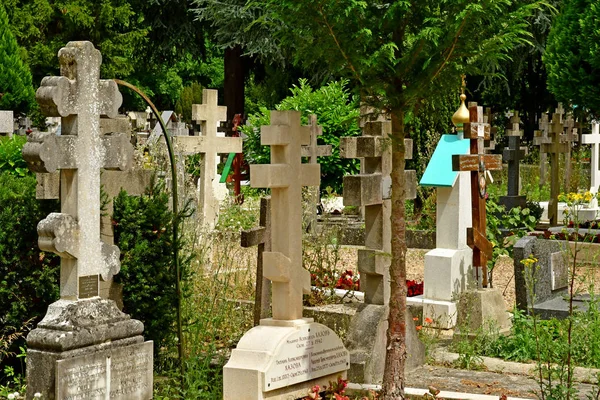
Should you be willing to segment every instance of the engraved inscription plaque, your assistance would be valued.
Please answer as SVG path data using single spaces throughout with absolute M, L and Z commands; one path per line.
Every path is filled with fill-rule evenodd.
M 63 400 L 105 400 L 109 398 L 113 400 L 144 400 L 152 398 L 153 388 L 153 349 L 152 340 L 142 343 L 100 351 L 88 355 L 56 361 L 56 398 Z
M 92 297 L 99 296 L 99 275 L 91 275 L 87 276 L 79 276 L 79 298 L 83 299 Z
M 295 332 L 288 336 L 273 355 L 273 360 L 265 372 L 264 379 L 264 392 L 269 391 L 301 382 L 347 370 L 349 366 L 349 353 L 339 338 L 332 330 L 325 326 L 317 323 L 311 323 L 302 326 Z

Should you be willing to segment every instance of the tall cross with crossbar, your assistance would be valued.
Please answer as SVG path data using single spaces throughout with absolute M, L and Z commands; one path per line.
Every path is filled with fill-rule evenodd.
M 453 155 L 452 160 L 454 171 L 471 171 L 472 228 L 467 229 L 467 243 L 473 250 L 473 265 L 476 270 L 477 278 L 479 282 L 479 269 L 482 269 L 482 286 L 487 287 L 488 283 L 487 262 L 492 256 L 492 245 L 486 236 L 486 209 L 485 205 L 486 195 L 486 170 L 502 170 L 502 159 L 500 155 L 483 154 L 484 141 L 490 139 L 490 125 L 483 122 L 483 107 L 478 106 L 474 103 L 469 103 L 470 122 L 464 124 L 464 137 L 470 139 L 470 154 L 464 155 Z
M 302 267 L 302 186 L 318 186 L 320 182 L 320 164 L 301 164 L 301 146 L 310 143 L 310 127 L 301 125 L 299 111 L 271 111 L 271 125 L 261 127 L 261 144 L 271 146 L 271 164 L 250 166 L 251 174 L 250 182 L 252 187 L 263 188 L 271 188 L 271 251 L 263 253 L 264 276 L 272 281 L 272 307 L 274 320 L 293 320 L 302 318 L 302 294 L 310 292 L 310 274 Z

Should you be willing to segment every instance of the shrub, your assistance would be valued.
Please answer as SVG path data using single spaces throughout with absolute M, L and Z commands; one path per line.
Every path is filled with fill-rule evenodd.
M 294 85 L 291 89 L 292 94 L 276 106 L 276 110 L 293 110 L 302 111 L 302 124 L 307 124 L 309 114 L 316 114 L 318 122 L 323 128 L 323 134 L 318 142 L 332 145 L 332 156 L 319 158 L 319 162 L 321 166 L 321 191 L 330 185 L 337 193 L 341 193 L 343 175 L 359 173 L 359 160 L 340 158 L 339 149 L 340 136 L 358 136 L 361 132 L 358 126 L 358 119 L 359 115 L 358 102 L 349 92 L 346 88 L 348 82 L 344 80 L 330 83 L 316 90 L 309 85 L 306 80 L 301 79 L 298 86 Z M 248 136 L 244 143 L 244 154 L 249 164 L 263 164 L 269 162 L 270 147 L 260 145 L 260 126 L 270 124 L 270 111 L 262 106 L 259 112 L 248 116 L 248 125 L 241 127 L 242 132 Z
M 139 197 L 129 196 L 123 190 L 114 200 L 113 222 L 115 226 L 115 241 L 121 252 L 121 271 L 115 278 L 115 282 L 123 284 L 124 311 L 145 324 L 145 337 L 154 341 L 157 367 L 166 360 L 162 357 L 175 342 L 177 297 L 176 290 L 176 273 L 173 261 L 172 234 L 173 214 L 169 207 L 169 195 L 164 190 L 164 184 L 153 182 L 144 195 Z M 181 263 L 182 279 L 185 279 L 188 262 L 185 258 Z
M 37 201 L 35 196 L 36 180 L 31 174 L 20 178 L 6 171 L 0 171 L 0 243 L 0 326 L 6 329 L 20 330 L 28 321 L 33 327 L 45 313 L 48 305 L 58 299 L 59 265 L 59 258 L 53 254 L 40 251 L 38 247 L 37 223 L 51 212 L 58 209 L 57 201 Z M 13 343 L 9 352 L 14 352 L 23 342 L 22 338 Z

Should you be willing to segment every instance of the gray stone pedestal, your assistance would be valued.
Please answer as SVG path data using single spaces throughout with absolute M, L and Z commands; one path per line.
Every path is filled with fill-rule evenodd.
M 91 299 L 75 301 L 60 300 L 50 305 L 46 316 L 27 337 L 27 399 L 32 399 L 35 393 L 41 393 L 43 399 L 106 399 L 108 391 L 110 399 L 152 399 L 153 385 L 152 371 L 153 363 L 152 341 L 144 342 L 142 335 L 144 323 L 133 319 L 120 311 L 112 300 L 106 300 L 96 297 Z
M 469 290 L 461 294 L 458 304 L 457 330 L 459 335 L 466 333 L 470 337 L 474 337 L 480 328 L 486 329 L 489 328 L 497 329 L 499 334 L 509 334 L 512 322 L 506 309 L 506 305 L 499 289 L 487 288 L 476 290 Z M 461 326 L 464 329 L 461 333 Z M 468 330 L 468 332 L 463 331 Z
M 385 363 L 387 340 L 388 316 L 388 306 L 369 304 L 360 307 L 351 322 L 346 341 L 346 346 L 350 353 L 350 369 L 348 373 L 348 379 L 352 382 L 357 383 L 382 384 Z M 419 340 L 410 311 L 406 310 L 406 341 L 407 355 L 405 367 L 405 371 L 410 371 L 424 364 L 425 360 L 425 349 L 423 343 Z

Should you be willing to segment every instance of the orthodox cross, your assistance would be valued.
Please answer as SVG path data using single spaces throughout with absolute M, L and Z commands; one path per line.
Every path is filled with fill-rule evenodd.
M 464 137 L 470 139 L 470 154 L 464 155 L 453 155 L 452 162 L 454 171 L 471 171 L 472 228 L 467 228 L 467 243 L 473 250 L 473 264 L 479 282 L 479 268 L 482 270 L 482 286 L 486 288 L 488 284 L 487 261 L 492 255 L 492 245 L 486 237 L 486 210 L 485 206 L 486 192 L 486 183 L 485 170 L 502 170 L 502 161 L 500 155 L 489 155 L 483 154 L 483 148 L 484 140 L 489 140 L 490 134 L 490 125 L 483 122 L 483 108 L 473 103 L 469 105 L 470 122 L 464 124 Z
M 520 170 L 519 161 L 523 159 L 525 155 L 525 151 L 520 148 L 520 139 L 523 132 L 520 128 L 520 120 L 518 111 L 516 110 L 510 120 L 510 125 L 505 133 L 508 138 L 508 147 L 503 150 L 503 161 L 508 162 L 508 181 L 507 196 L 502 196 L 500 202 L 509 210 L 516 207 L 525 207 L 526 201 L 525 196 L 519 196 Z
M 217 127 L 220 122 L 226 120 L 227 108 L 223 106 L 218 106 L 218 90 L 204 89 L 202 95 L 202 104 L 192 104 L 192 119 L 200 124 L 201 136 L 177 136 L 173 137 L 176 147 L 184 154 L 201 154 L 200 169 L 200 178 L 198 182 L 199 197 L 198 202 L 198 215 L 202 224 L 208 227 L 213 227 L 216 222 L 219 204 L 214 194 L 212 183 L 216 176 L 216 155 L 226 153 L 240 153 L 242 149 L 242 137 L 217 137 Z
M 558 216 L 558 197 L 560 189 L 559 172 L 559 154 L 568 152 L 567 144 L 561 141 L 561 136 L 563 132 L 563 125 L 561 121 L 561 114 L 555 113 L 550 124 L 549 143 L 542 144 L 541 150 L 550 155 L 551 177 L 551 194 L 548 209 L 548 217 L 551 225 L 555 226 L 557 224 Z
M 273 301 L 272 302 L 273 320 L 292 320 L 302 318 L 302 294 L 310 292 L 310 275 L 302 266 L 302 186 L 318 186 L 320 182 L 320 164 L 301 164 L 301 146 L 310 143 L 310 128 L 300 124 L 300 111 L 271 111 L 271 125 L 261 127 L 261 145 L 271 145 L 271 164 L 263 165 L 251 165 L 251 187 L 271 188 L 272 207 L 271 214 L 272 221 L 271 232 L 272 251 L 263 253 L 264 276 L 272 282 Z
M 549 126 L 547 113 L 542 113 L 539 123 L 539 129 L 534 131 L 534 136 L 533 141 L 534 145 L 540 146 L 540 179 L 539 183 L 540 187 L 544 185 L 546 181 L 547 169 L 547 153 L 544 152 L 542 148 L 542 144 L 547 144 L 551 142 L 548 136 L 548 126 Z
M 101 55 L 91 42 L 68 42 L 58 53 L 62 77 L 44 77 L 36 96 L 43 113 L 48 116 L 62 118 L 62 133 L 58 136 L 46 133 L 31 135 L 22 152 L 32 171 L 50 173 L 60 169 L 61 212 L 51 214 L 38 224 L 39 248 L 56 253 L 61 257 L 60 290 L 61 299 L 70 300 L 98 296 L 100 276 L 106 281 L 120 271 L 119 247 L 102 242 L 100 238 L 100 168 L 125 170 L 129 168 L 133 149 L 127 135 L 102 135 L 100 129 L 100 115 L 115 117 L 123 99 L 114 80 L 99 80 Z
M 254 318 L 254 326 L 258 325 L 263 318 L 267 318 L 270 307 L 270 297 L 271 293 L 270 282 L 263 274 L 263 255 L 265 251 L 270 252 L 272 247 L 271 244 L 271 196 L 261 197 L 260 206 L 260 216 L 259 227 L 241 231 L 241 246 L 246 248 L 258 245 L 257 254 L 256 284 L 255 291 Z
M 316 114 L 311 114 L 309 117 L 310 135 L 310 144 L 306 146 L 302 146 L 302 157 L 308 157 L 310 164 L 318 164 L 318 157 L 331 156 L 332 152 L 332 145 L 318 145 L 317 141 L 318 137 L 322 135 L 323 131 L 321 126 L 317 124 L 317 118 Z M 320 187 L 313 188 L 309 188 L 310 194 L 310 201 L 309 203 L 311 208 L 309 215 L 308 228 L 312 233 L 316 229 L 317 217 L 317 209 L 320 202 Z

